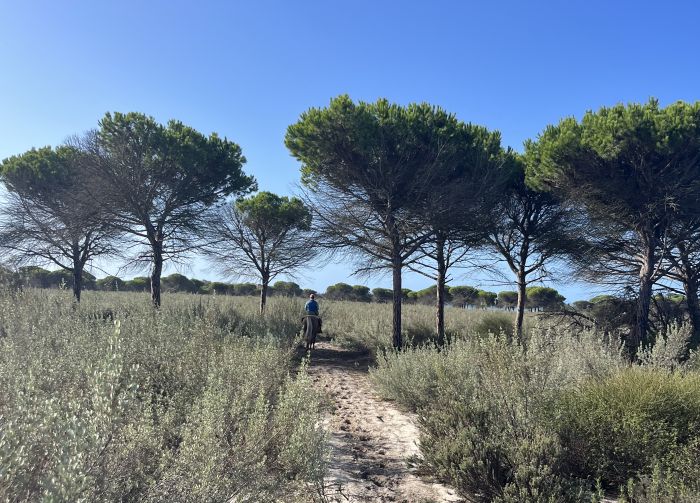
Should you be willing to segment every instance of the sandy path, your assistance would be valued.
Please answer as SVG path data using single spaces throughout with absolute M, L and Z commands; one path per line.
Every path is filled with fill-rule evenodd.
M 462 501 L 453 490 L 418 475 L 415 468 L 407 464 L 410 458 L 420 454 L 417 444 L 419 435 L 413 417 L 396 409 L 393 405 L 380 399 L 373 389 L 367 374 L 369 359 L 365 354 L 342 349 L 326 342 L 318 342 L 311 358 L 309 373 L 316 386 L 327 393 L 333 404 L 333 411 L 326 420 L 326 426 L 331 435 L 331 455 L 329 475 L 326 481 L 326 495 L 329 502 L 455 502 Z

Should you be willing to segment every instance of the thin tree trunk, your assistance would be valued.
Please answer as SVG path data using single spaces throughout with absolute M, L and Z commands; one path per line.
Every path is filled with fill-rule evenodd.
M 524 314 L 527 297 L 526 293 L 527 281 L 527 263 L 529 255 L 530 243 L 529 236 L 523 230 L 523 240 L 518 255 L 517 268 L 512 266 L 512 270 L 516 273 L 517 289 L 518 294 L 517 305 L 517 311 L 514 331 L 516 339 L 519 343 L 523 343 L 523 330 Z
M 83 263 L 80 254 L 80 250 L 78 244 L 74 243 L 72 248 L 73 260 L 73 271 L 72 269 L 73 277 L 73 297 L 75 302 L 79 303 L 81 299 L 82 283 Z
M 445 320 L 444 316 L 445 300 L 446 265 L 444 252 L 445 240 L 441 235 L 436 241 L 436 247 L 437 251 L 436 258 L 437 271 L 436 294 L 436 324 L 437 344 L 442 347 L 445 342 Z
M 401 254 L 401 246 L 400 237 L 393 214 L 389 206 L 386 221 L 386 226 L 389 232 L 391 247 L 392 280 L 393 294 L 392 319 L 392 344 L 395 349 L 401 349 L 403 344 L 402 337 L 402 302 L 403 298 L 402 283 L 402 270 L 403 262 Z
M 626 344 L 628 354 L 633 360 L 639 347 L 645 345 L 648 341 L 649 319 L 649 314 L 651 302 L 652 288 L 653 285 L 650 274 L 646 274 L 640 275 L 639 294 L 636 308 L 635 323 Z
M 402 263 L 400 259 L 394 258 L 392 265 L 393 293 L 393 306 L 392 329 L 392 339 L 393 347 L 397 349 L 401 348 L 403 344 L 401 331 L 402 329 L 401 325 L 402 297 Z
M 269 276 L 263 273 L 261 280 L 260 306 L 260 315 L 264 314 L 266 304 L 268 289 L 269 280 Z
M 82 266 L 77 266 L 79 267 L 74 267 L 73 272 L 73 296 L 75 302 L 80 303 L 81 298 L 82 282 Z
M 161 305 L 161 277 L 163 264 L 162 247 L 162 241 L 155 241 L 152 247 L 153 256 L 152 269 L 150 278 L 151 286 L 151 299 L 154 307 L 159 308 Z
M 517 341 L 522 342 L 523 325 L 526 300 L 526 280 L 524 271 L 521 269 L 517 275 L 517 291 L 518 295 L 516 309 L 517 312 L 516 317 L 514 330 L 516 339 Z
M 684 290 L 686 297 L 686 301 L 689 317 L 692 332 L 689 344 L 689 349 L 696 350 L 700 345 L 700 305 L 698 299 L 698 281 L 693 277 L 688 277 L 684 283 Z
M 655 265 L 655 260 L 654 245 L 652 241 L 649 237 L 644 237 L 643 242 L 644 249 L 643 252 L 642 263 L 639 272 L 639 286 L 636 310 L 635 323 L 626 341 L 626 349 L 630 359 L 634 359 L 639 348 L 648 342 L 649 318 L 649 314 L 651 302 L 653 282 L 652 276 Z
M 698 299 L 698 280 L 685 247 L 682 243 L 677 246 L 679 251 L 679 255 L 682 267 L 683 284 L 691 329 L 691 338 L 689 342 L 689 348 L 694 350 L 700 347 L 700 305 Z

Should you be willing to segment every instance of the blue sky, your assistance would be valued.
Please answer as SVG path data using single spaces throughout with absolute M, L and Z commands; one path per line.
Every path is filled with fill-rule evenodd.
M 400 104 L 423 100 L 444 107 L 462 120 L 501 130 L 505 144 L 521 150 L 522 142 L 561 118 L 619 102 L 644 101 L 655 95 L 664 105 L 677 100 L 697 101 L 700 88 L 700 39 L 697 28 L 700 6 L 696 2 L 594 1 L 487 2 L 465 1 L 364 1 L 352 2 L 312 1 L 199 2 L 187 1 L 0 1 L 0 159 L 35 146 L 60 143 L 68 135 L 92 128 L 106 111 L 142 111 L 164 121 L 174 117 L 206 133 L 215 131 L 241 144 L 248 161 L 245 169 L 256 176 L 262 189 L 284 194 L 293 193 L 300 167 L 283 146 L 284 131 L 307 107 L 327 105 L 330 98 L 346 92 L 359 101 L 384 97 Z M 357 282 L 342 263 L 305 274 L 300 283 L 319 289 L 339 281 Z M 554 284 L 571 300 L 590 297 L 590 288 L 561 279 Z M 197 259 L 186 273 L 200 277 L 215 277 L 204 262 Z M 430 285 L 428 281 L 409 274 L 405 286 L 416 289 Z M 457 283 L 487 283 L 478 273 Z M 364 282 L 372 286 L 388 286 L 388 277 Z

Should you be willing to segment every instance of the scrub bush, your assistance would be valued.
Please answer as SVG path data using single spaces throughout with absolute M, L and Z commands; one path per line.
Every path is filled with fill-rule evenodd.
M 440 351 L 428 346 L 383 354 L 371 376 L 383 396 L 417 412 L 421 429 L 421 450 L 426 468 L 455 486 L 466 498 L 478 501 L 522 502 L 595 501 L 602 497 L 602 489 L 623 490 L 621 497 L 630 502 L 692 501 L 697 495 L 697 465 L 700 428 L 700 374 L 693 370 L 696 356 L 681 364 L 686 328 L 673 327 L 657 347 L 640 354 L 641 365 L 631 367 L 607 338 L 591 331 L 574 331 L 553 327 L 532 329 L 523 346 L 503 335 L 473 336 L 452 343 Z
M 145 294 L 117 292 L 95 293 L 74 306 L 67 291 L 28 291 L 0 295 L 0 318 L 4 335 L 0 340 L 0 501 L 211 501 L 312 500 L 321 490 L 325 465 L 325 437 L 320 425 L 321 412 L 320 397 L 312 390 L 304 370 L 292 373 L 292 353 L 298 327 L 297 307 L 286 301 L 272 301 L 268 316 L 257 316 L 253 299 L 249 306 L 224 296 L 202 299 L 189 295 L 170 294 L 161 310 L 152 309 Z M 102 315 L 106 309 L 113 313 L 116 323 Z
M 616 488 L 641 475 L 651 475 L 656 464 L 673 468 L 675 458 L 682 458 L 682 451 L 700 435 L 700 374 L 672 372 L 641 367 L 631 367 L 600 380 L 588 380 L 561 394 L 557 400 L 555 426 L 567 451 L 567 462 L 573 471 L 581 476 L 599 478 L 605 486 Z

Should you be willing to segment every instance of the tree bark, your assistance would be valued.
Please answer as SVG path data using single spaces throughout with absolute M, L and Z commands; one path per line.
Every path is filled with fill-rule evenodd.
M 77 266 L 79 267 L 74 267 L 73 271 L 73 298 L 76 303 L 80 303 L 81 298 L 82 282 L 82 266 Z
M 692 334 L 689 343 L 689 349 L 696 350 L 700 345 L 700 305 L 698 299 L 698 281 L 693 277 L 689 277 L 684 283 L 684 289 L 688 311 Z
M 402 302 L 403 298 L 402 283 L 402 272 L 403 260 L 401 252 L 401 246 L 400 235 L 397 228 L 394 216 L 390 206 L 387 211 L 386 226 L 390 238 L 391 246 L 392 286 L 393 291 L 392 320 L 392 344 L 395 349 L 401 349 L 403 345 L 402 334 Z
M 82 285 L 82 281 L 83 263 L 81 259 L 79 245 L 74 243 L 72 247 L 73 263 L 73 271 L 72 269 L 73 277 L 73 298 L 76 303 L 80 303 L 81 297 Z
M 635 323 L 625 343 L 628 356 L 631 360 L 635 359 L 638 350 L 641 346 L 646 345 L 648 341 L 649 319 L 653 282 L 653 274 L 656 260 L 655 253 L 655 245 L 653 239 L 649 236 L 643 236 L 642 260 L 639 272 L 639 286 L 637 303 L 636 308 Z
M 393 295 L 393 306 L 392 329 L 392 341 L 394 349 L 399 349 L 403 346 L 402 335 L 401 319 L 402 305 L 402 263 L 400 259 L 395 258 L 392 263 Z
M 677 246 L 682 269 L 681 273 L 683 280 L 683 284 L 691 329 L 692 331 L 688 349 L 696 350 L 700 345 L 700 306 L 698 298 L 698 280 L 685 247 L 682 243 Z
M 523 343 L 523 326 L 525 306 L 527 299 L 526 289 L 527 285 L 527 262 L 529 255 L 530 244 L 529 237 L 525 234 L 519 253 L 519 259 L 517 263 L 517 270 L 514 271 L 516 274 L 518 297 L 517 302 L 517 312 L 514 331 L 516 339 L 519 343 Z
M 269 277 L 267 274 L 263 274 L 261 278 L 261 283 L 260 304 L 259 308 L 261 316 L 264 313 L 266 305 L 269 281 Z
M 522 269 L 517 272 L 517 291 L 518 295 L 516 309 L 517 311 L 514 330 L 516 339 L 518 342 L 522 342 L 522 337 L 524 316 L 526 300 L 526 285 L 527 287 L 525 273 Z
M 162 247 L 162 240 L 155 240 L 152 245 L 153 258 L 151 276 L 150 275 L 151 287 L 151 299 L 154 307 L 159 308 L 161 305 L 161 278 L 163 262 Z
M 439 236 L 436 241 L 437 252 L 436 255 L 437 275 L 436 288 L 436 324 L 437 344 L 442 347 L 445 342 L 445 320 L 444 316 L 445 298 L 446 267 L 444 251 L 445 241 L 443 237 Z

